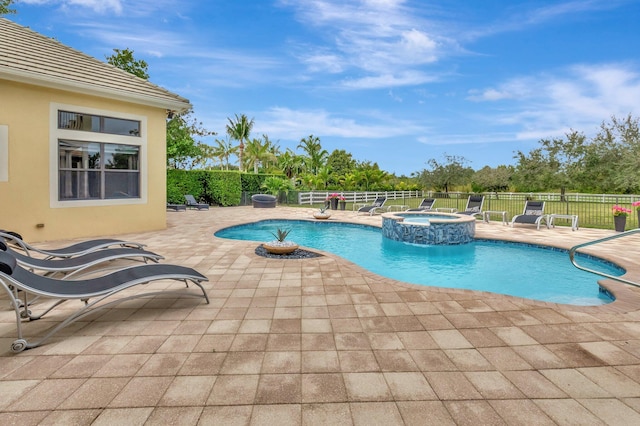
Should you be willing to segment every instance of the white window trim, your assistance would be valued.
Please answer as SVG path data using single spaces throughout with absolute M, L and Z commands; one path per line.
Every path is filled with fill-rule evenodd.
M 9 129 L 7 125 L 0 125 L 0 182 L 9 182 L 9 161 L 8 157 L 9 151 L 8 146 L 9 140 L 8 129 Z
M 58 103 L 50 103 L 50 110 L 50 208 L 63 208 L 146 204 L 148 195 L 148 169 L 147 160 L 148 156 L 147 141 L 147 116 L 123 113 L 119 112 Z M 140 198 L 89 200 L 59 200 L 59 186 L 58 143 L 59 139 L 75 140 L 91 142 L 133 145 L 140 147 L 139 163 L 140 167 Z M 58 129 L 58 110 L 71 111 L 81 113 L 140 121 L 141 136 L 137 137 L 64 129 Z

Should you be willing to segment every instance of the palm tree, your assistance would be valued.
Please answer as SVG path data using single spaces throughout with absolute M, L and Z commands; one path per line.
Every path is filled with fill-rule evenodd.
M 285 152 L 278 157 L 278 165 L 281 171 L 290 179 L 291 179 L 297 176 L 302 172 L 304 168 L 304 164 L 303 160 L 301 156 L 297 155 L 288 147 Z
M 239 141 L 238 151 L 239 165 L 239 169 L 242 173 L 243 169 L 243 163 L 244 142 L 248 139 L 254 124 L 254 119 L 249 120 L 246 115 L 243 114 L 239 116 L 235 113 L 235 121 L 228 117 L 229 124 L 227 124 L 226 129 L 227 134 L 233 139 Z
M 245 166 L 249 168 L 253 167 L 255 173 L 257 174 L 261 165 L 264 169 L 268 164 L 276 161 L 276 158 L 272 151 L 272 147 L 271 143 L 266 135 L 263 135 L 264 140 L 258 139 L 255 138 L 247 142 L 245 150 Z
M 273 171 L 274 167 L 277 167 L 278 163 L 278 158 L 281 154 L 280 147 L 278 142 L 272 142 L 266 134 L 262 135 L 266 151 L 264 158 L 262 160 L 262 165 L 266 172 Z
M 230 156 L 234 154 L 238 151 L 238 147 L 232 145 L 231 141 L 227 139 L 227 140 L 216 139 L 215 142 L 214 153 L 213 155 L 220 159 L 221 163 L 225 165 L 225 170 L 229 170 L 229 160 Z
M 319 137 L 311 135 L 306 138 L 302 138 L 297 148 L 302 148 L 305 152 L 307 156 L 308 166 L 309 171 L 314 174 L 317 174 L 319 169 L 324 163 L 329 155 L 327 151 L 322 149 Z

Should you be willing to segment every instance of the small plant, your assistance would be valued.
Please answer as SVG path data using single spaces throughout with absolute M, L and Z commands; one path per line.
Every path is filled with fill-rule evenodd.
M 276 232 L 277 233 L 272 233 L 272 234 L 276 239 L 279 242 L 284 242 L 284 241 L 290 232 L 291 230 L 284 229 L 278 228 Z
M 327 205 L 322 206 L 324 207 L 320 207 L 319 212 L 324 214 L 326 211 L 328 207 L 327 206 Z
M 623 216 L 625 217 L 632 212 L 632 210 L 618 205 L 614 205 L 612 208 L 613 215 L 614 217 Z
M 640 201 L 634 201 L 632 204 L 633 208 L 634 206 L 637 211 L 640 211 Z

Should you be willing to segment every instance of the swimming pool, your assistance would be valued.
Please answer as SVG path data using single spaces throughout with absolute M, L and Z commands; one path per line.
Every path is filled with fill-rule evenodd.
M 510 295 L 536 300 L 585 306 L 606 304 L 612 301 L 611 297 L 599 290 L 598 276 L 577 269 L 571 265 L 566 251 L 524 244 L 489 240 L 478 240 L 462 245 L 414 245 L 383 238 L 379 227 L 335 222 L 292 220 L 265 220 L 226 228 L 215 233 L 215 237 L 263 242 L 273 240 L 272 232 L 279 228 L 291 229 L 288 239 L 301 245 L 333 253 L 379 275 L 410 283 L 431 286 L 477 290 Z M 625 271 L 610 263 L 587 256 L 580 256 L 580 263 L 593 269 L 621 276 Z

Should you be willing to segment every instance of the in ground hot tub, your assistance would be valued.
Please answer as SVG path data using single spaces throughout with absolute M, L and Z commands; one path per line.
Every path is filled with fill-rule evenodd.
M 442 245 L 464 244 L 472 241 L 475 234 L 475 217 L 450 213 L 432 212 L 400 212 L 396 213 L 386 213 L 382 215 L 382 233 L 384 237 L 394 240 L 417 244 Z

